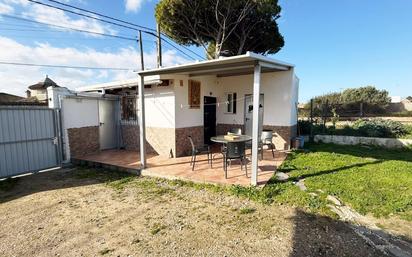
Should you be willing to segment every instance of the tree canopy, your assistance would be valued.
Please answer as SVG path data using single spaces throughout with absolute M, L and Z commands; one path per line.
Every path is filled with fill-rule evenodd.
M 347 89 L 341 92 L 330 93 L 320 96 L 313 98 L 314 106 L 314 111 L 315 115 L 319 115 L 323 113 L 327 115 L 330 115 L 333 108 L 340 115 L 348 115 L 352 112 L 360 112 L 360 103 L 364 103 L 364 111 L 372 113 L 379 113 L 384 112 L 384 109 L 388 106 L 391 101 L 388 91 L 384 90 L 379 90 L 372 86 L 368 86 L 364 87 L 354 88 Z M 305 105 L 305 110 L 310 110 L 310 102 Z
M 160 23 L 161 31 L 177 42 L 184 45 L 194 45 L 203 47 L 209 59 L 217 58 L 222 55 L 238 55 L 250 51 L 262 54 L 272 54 L 278 52 L 284 45 L 284 40 L 279 31 L 277 21 L 280 17 L 281 8 L 278 4 L 278 0 L 161 0 L 157 5 L 155 14 L 157 22 Z
M 407 99 L 410 101 L 412 101 L 412 96 L 408 96 Z

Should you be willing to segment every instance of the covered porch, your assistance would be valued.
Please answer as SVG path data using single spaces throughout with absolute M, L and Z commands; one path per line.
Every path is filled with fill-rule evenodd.
M 247 163 L 248 176 L 245 175 L 245 170 L 240 169 L 239 163 L 235 162 L 228 168 L 228 178 L 225 180 L 223 168 L 223 156 L 215 148 L 212 169 L 208 163 L 206 155 L 199 155 L 194 170 L 190 165 L 190 157 L 169 158 L 150 154 L 146 155 L 146 166 L 143 170 L 139 160 L 140 156 L 137 151 L 117 150 L 107 150 L 97 153 L 74 158 L 75 163 L 93 167 L 100 167 L 131 172 L 145 176 L 149 176 L 170 179 L 174 179 L 204 183 L 228 185 L 237 185 L 246 186 L 250 185 L 251 171 L 251 162 Z M 283 162 L 288 154 L 284 151 L 276 151 L 274 159 L 270 150 L 265 150 L 263 160 L 259 161 L 258 168 L 257 185 L 262 186 L 266 184 L 275 174 L 277 169 Z M 249 158 L 251 153 L 249 150 L 247 153 Z
M 138 72 L 140 85 L 144 85 L 145 77 L 158 76 L 162 79 L 172 78 L 176 81 L 171 92 L 173 108 L 170 116 L 168 136 L 164 136 L 164 140 L 171 139 L 171 147 L 157 147 L 165 150 L 172 149 L 178 159 L 152 159 L 147 154 L 147 144 L 140 144 L 140 163 L 142 170 L 142 174 L 153 174 L 165 177 L 172 177 L 183 174 L 195 181 L 202 181 L 204 177 L 211 177 L 216 176 L 216 180 L 224 180 L 228 183 L 238 182 L 245 185 L 258 185 L 266 182 L 275 172 L 277 159 L 265 154 L 263 160 L 259 160 L 259 146 L 262 127 L 266 126 L 271 130 L 274 125 L 288 131 L 284 134 L 290 135 L 296 123 L 293 123 L 296 118 L 293 112 L 295 108 L 293 90 L 294 78 L 293 65 L 284 63 L 251 53 L 244 55 L 177 66 L 150 70 Z M 232 170 L 228 171 L 229 177 L 225 179 L 222 172 L 214 173 L 215 168 L 209 169 L 203 158 L 198 158 L 197 164 L 198 173 L 192 172 L 189 163 L 191 157 L 180 157 L 189 152 L 189 145 L 187 138 L 190 134 L 198 146 L 208 142 L 211 137 L 207 135 L 205 119 L 207 106 L 206 97 L 214 98 L 217 115 L 209 128 L 216 128 L 215 135 L 223 135 L 235 125 L 243 128 L 248 131 L 247 135 L 251 136 L 251 147 L 248 153 L 248 177 L 239 165 L 234 165 Z M 164 133 L 165 129 L 154 128 L 159 132 L 153 134 L 153 127 L 165 125 L 161 121 L 154 119 L 153 110 L 159 109 L 165 102 L 145 93 L 145 87 L 138 86 L 139 98 L 138 104 L 139 114 L 139 142 L 158 141 L 158 135 Z M 230 111 L 222 107 L 223 103 L 221 99 L 231 92 L 242 94 L 237 100 L 244 100 L 245 104 L 240 106 L 238 112 L 228 113 Z M 190 99 L 192 94 L 200 95 L 198 101 L 187 103 L 187 93 Z M 267 124 L 263 124 L 264 117 L 261 111 L 263 105 L 265 105 Z M 171 168 L 175 164 L 185 164 L 180 170 Z M 265 89 L 266 98 L 265 103 L 261 102 L 262 94 Z M 165 108 L 159 111 L 159 117 L 163 117 Z M 215 165 L 221 165 L 219 170 L 223 170 L 223 160 Z M 200 88 L 200 84 L 202 89 L 194 93 L 191 88 Z M 277 151 L 275 155 L 281 155 L 283 159 L 284 152 Z M 246 105 L 246 97 L 250 96 L 250 102 Z M 192 83 L 199 84 L 195 87 L 188 87 Z M 205 173 L 201 178 L 197 177 L 200 173 Z M 262 86 L 262 76 L 264 80 L 265 87 Z M 288 135 L 285 142 L 291 141 Z M 283 74 L 278 77 L 272 74 Z M 238 174 L 233 177 L 229 174 Z M 146 101 L 147 96 L 151 101 Z

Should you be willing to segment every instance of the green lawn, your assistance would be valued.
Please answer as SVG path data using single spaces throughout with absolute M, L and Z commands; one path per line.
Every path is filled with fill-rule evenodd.
M 396 214 L 407 220 L 412 220 L 412 151 L 388 150 L 359 146 L 342 146 L 327 144 L 312 144 L 307 147 L 307 152 L 293 152 L 279 170 L 289 173 L 291 181 L 305 178 L 305 183 L 311 193 L 319 189 L 328 194 L 335 195 L 345 203 L 349 205 L 362 214 L 372 213 L 375 217 L 387 216 L 391 214 Z M 279 182 L 275 182 L 265 190 L 278 187 Z M 303 205 L 309 205 L 304 200 Z

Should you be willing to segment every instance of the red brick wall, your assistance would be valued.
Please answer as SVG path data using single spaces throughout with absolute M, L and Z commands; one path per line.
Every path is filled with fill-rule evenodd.
M 99 126 L 90 126 L 92 127 L 72 128 L 68 129 L 68 137 L 71 157 L 78 157 L 97 152 L 100 150 L 99 137 Z
M 195 127 L 178 128 L 174 131 L 176 131 L 176 150 L 175 157 L 179 157 L 183 156 L 190 155 L 191 151 L 191 146 L 188 138 L 186 138 L 190 135 L 191 136 L 193 140 L 195 145 L 200 145 L 204 143 L 204 127 L 202 126 L 197 126 Z

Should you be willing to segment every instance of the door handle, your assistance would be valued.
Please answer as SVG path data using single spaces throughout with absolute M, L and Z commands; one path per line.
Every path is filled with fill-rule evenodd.
M 104 125 L 104 122 L 100 122 L 99 124 L 100 126 Z

